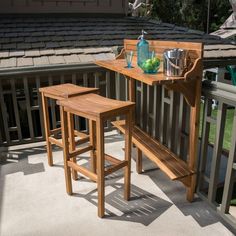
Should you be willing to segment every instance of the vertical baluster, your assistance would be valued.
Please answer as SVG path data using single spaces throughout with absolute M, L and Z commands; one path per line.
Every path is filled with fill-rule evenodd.
M 83 73 L 83 86 L 85 87 L 89 87 L 88 74 L 87 73 Z M 85 127 L 87 133 L 88 131 L 88 121 L 89 120 L 85 119 Z M 80 130 L 81 123 L 80 125 L 79 119 L 80 118 L 76 117 L 77 118 L 77 122 L 79 127 L 78 127 Z
M 149 123 L 152 113 L 151 115 L 150 108 L 150 87 L 151 86 L 147 85 L 147 96 L 146 111 L 147 120 L 146 131 L 148 133 L 150 133 L 151 128 L 150 125 L 150 121 Z
M 178 128 L 178 137 L 176 147 L 176 153 L 179 157 L 180 156 L 181 146 L 183 139 L 182 135 L 183 129 L 183 108 L 184 102 L 183 98 L 184 99 L 182 94 L 180 95 L 179 104 L 179 112 L 177 128 Z
M 2 130 L 3 132 L 2 128 L 4 128 L 4 126 L 3 124 L 0 128 L 0 146 L 3 145 L 3 139 L 2 132 L 3 134 Z M 2 123 L 2 116 L 3 114 L 2 109 L 0 104 L 0 120 Z
M 174 93 L 173 91 L 168 91 L 169 97 L 169 114 L 167 128 L 167 142 L 168 148 L 172 150 L 173 140 L 174 135 L 173 130 L 174 132 L 173 125 L 173 113 Z
M 165 111 L 165 89 L 163 85 L 162 87 L 161 103 L 161 112 L 160 127 L 160 140 L 162 144 L 164 141 L 164 127 Z
M 24 88 L 26 101 L 27 115 L 29 127 L 30 137 L 33 141 L 34 138 L 34 132 L 32 118 L 31 108 L 30 99 L 29 91 L 28 82 L 28 78 L 26 77 L 23 78 Z
M 204 181 L 205 170 L 206 166 L 207 158 L 208 144 L 209 140 L 210 124 L 207 120 L 207 117 L 211 116 L 212 107 L 211 104 L 211 99 L 207 98 L 205 98 L 204 105 L 204 109 L 203 114 L 204 114 L 202 122 L 202 138 L 201 142 L 200 155 L 199 172 L 198 183 L 199 181 L 198 187 L 198 191 L 200 191 Z
M 220 207 L 221 212 L 227 214 L 229 211 L 231 198 L 232 198 L 233 189 L 235 180 L 235 169 L 233 169 L 233 166 L 236 160 L 236 109 L 235 107 L 234 114 L 233 127 L 232 131 L 231 142 L 231 146 L 230 150 L 229 155 L 227 166 L 225 182 L 224 188 L 222 201 L 221 208 Z
M 8 122 L 7 118 L 8 114 L 7 109 L 4 98 L 2 85 L 2 81 L 0 81 L 0 102 L 2 110 L 2 115 L 4 126 L 5 135 L 7 144 L 10 144 L 11 140 L 10 141 L 10 136 Z
M 73 73 L 72 76 L 72 84 L 75 84 L 76 86 L 76 73 Z
M 115 94 L 116 100 L 120 100 L 121 96 L 120 89 L 120 73 L 115 73 L 115 86 L 116 96 Z M 117 120 L 120 120 L 120 117 L 116 117 Z
M 88 87 L 89 83 L 88 85 L 88 74 L 87 73 L 83 73 L 83 86 Z
M 126 101 L 129 100 L 129 83 L 128 79 L 125 78 L 125 99 Z
M 44 122 L 43 117 L 42 102 L 41 96 L 39 92 L 40 84 L 40 77 L 38 76 L 36 76 L 36 81 L 37 95 L 39 110 L 40 119 L 40 123 L 42 136 L 44 139 L 45 137 Z
M 19 141 L 22 141 L 22 137 L 21 126 L 20 122 L 19 113 L 17 102 L 16 91 L 15 83 L 15 79 L 11 79 L 10 82 L 11 86 L 11 90 L 13 105 L 14 111 L 14 115 L 17 128 L 18 138 Z
M 54 99 L 49 99 L 50 106 L 50 110 L 52 121 L 52 126 L 54 130 L 56 127 L 56 116 L 55 107 L 55 103 Z M 52 86 L 53 84 L 52 76 L 50 74 L 49 79 L 49 86 Z
M 217 188 L 219 173 L 220 164 L 223 145 L 223 141 L 225 126 L 227 109 L 227 105 L 221 102 L 219 102 L 217 116 L 216 136 L 215 141 L 212 158 L 211 169 L 210 178 L 209 189 L 208 198 L 210 202 L 214 202 L 215 200 Z
M 97 72 L 96 71 L 94 75 L 95 83 L 95 87 L 98 88 L 99 88 L 99 73 Z
M 63 73 L 60 77 L 60 83 L 63 84 L 65 83 L 65 80 L 64 75 Z
M 140 118 L 140 125 L 142 129 L 146 129 L 146 111 L 145 107 L 147 104 L 146 105 L 147 99 L 147 95 L 146 90 L 147 88 L 145 84 L 141 82 L 141 100 L 140 109 L 141 113 Z
M 106 85 L 106 97 L 109 98 L 111 97 L 111 91 L 110 93 L 111 89 L 111 84 L 110 71 L 106 71 L 105 73 Z M 109 129 L 111 128 L 111 124 L 109 120 L 107 122 L 107 128 Z

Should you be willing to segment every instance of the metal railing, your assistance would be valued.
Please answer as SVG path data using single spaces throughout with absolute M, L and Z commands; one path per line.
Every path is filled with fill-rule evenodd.
M 128 84 L 125 78 L 121 77 L 120 74 L 107 71 L 97 67 L 91 68 L 67 71 L 40 73 L 0 77 L 0 146 L 8 146 L 17 144 L 34 142 L 44 140 L 44 132 L 41 102 L 41 97 L 38 91 L 39 87 L 68 82 L 83 86 L 100 87 L 101 95 L 121 100 L 127 100 L 128 96 Z M 204 104 L 201 115 L 201 127 L 200 142 L 198 184 L 197 191 L 200 196 L 214 206 L 218 207 L 219 213 L 235 227 L 235 219 L 229 214 L 235 178 L 236 159 L 236 114 L 235 110 L 236 102 L 236 90 L 233 86 L 213 82 L 210 86 L 204 83 L 202 92 Z M 189 118 L 190 110 L 183 96 L 175 92 L 166 90 L 163 86 L 149 86 L 140 82 L 136 82 L 136 121 L 138 125 L 152 136 L 167 146 L 182 159 L 186 161 L 188 157 L 189 139 L 188 140 L 189 126 Z M 229 111 L 234 113 L 232 122 L 231 143 L 229 151 L 225 151 L 223 147 L 223 143 L 226 130 L 225 126 L 228 121 L 228 115 Z M 49 102 L 50 123 L 53 128 L 60 126 L 60 118 L 58 108 L 53 100 Z M 88 130 L 86 121 L 77 117 L 75 123 L 78 130 Z M 217 111 L 212 109 L 212 100 L 217 101 Z M 210 136 L 214 136 L 214 143 L 209 142 Z M 215 133 L 211 134 L 211 126 L 215 127 Z M 110 128 L 109 122 L 107 127 Z
M 236 229 L 236 215 L 232 215 L 233 201 L 231 200 L 236 199 L 235 189 L 236 190 L 235 186 L 236 144 L 236 87 L 227 84 L 212 82 L 210 83 L 206 81 L 203 84 L 202 92 L 204 103 L 202 126 L 201 139 L 200 157 L 198 179 L 198 187 L 197 191 L 199 195 L 213 206 L 217 208 L 218 213 Z M 216 109 L 212 108 L 213 101 L 218 104 Z M 228 139 L 230 143 L 225 144 Z
M 111 97 L 115 98 L 114 83 L 114 73 L 102 70 L 95 67 L 94 69 L 90 68 L 89 71 L 85 70 L 62 72 L 53 72 L 45 74 L 29 74 L 4 77 L 0 77 L 0 146 L 7 146 L 44 140 L 45 136 L 44 131 L 41 96 L 38 89 L 41 87 L 64 83 L 71 83 L 83 86 L 94 87 L 100 87 L 101 94 L 104 96 Z M 60 119 L 58 107 L 53 100 L 49 100 L 49 105 L 50 123 L 52 128 L 60 127 Z M 86 131 L 88 127 L 86 122 L 76 117 L 76 129 Z

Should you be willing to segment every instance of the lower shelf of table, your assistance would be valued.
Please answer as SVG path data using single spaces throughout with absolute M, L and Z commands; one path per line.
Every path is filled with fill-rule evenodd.
M 194 174 L 194 171 L 190 170 L 186 162 L 185 162 L 179 158 L 166 147 L 151 137 L 146 133 L 136 126 L 134 126 L 132 133 L 132 141 L 136 146 L 139 149 L 145 154 L 145 156 L 155 163 L 171 180 L 180 180 L 189 177 Z M 126 121 L 122 120 L 111 122 L 117 128 L 123 133 L 125 133 L 125 122 Z M 181 181 L 185 184 L 189 181 Z

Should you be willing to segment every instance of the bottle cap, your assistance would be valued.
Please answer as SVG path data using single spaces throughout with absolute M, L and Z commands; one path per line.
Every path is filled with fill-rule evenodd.
M 147 32 L 143 30 L 142 29 L 142 34 L 137 38 L 143 40 L 144 39 L 144 35 L 148 33 Z

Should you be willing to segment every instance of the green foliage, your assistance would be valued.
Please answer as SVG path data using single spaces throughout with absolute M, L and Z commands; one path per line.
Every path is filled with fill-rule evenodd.
M 177 25 L 184 26 L 195 29 L 200 30 L 206 31 L 207 25 L 207 18 L 208 0 L 153 0 L 152 16 L 164 22 L 172 23 Z M 217 30 L 224 22 L 230 15 L 232 11 L 231 6 L 229 0 L 211 0 L 210 17 L 210 32 Z

